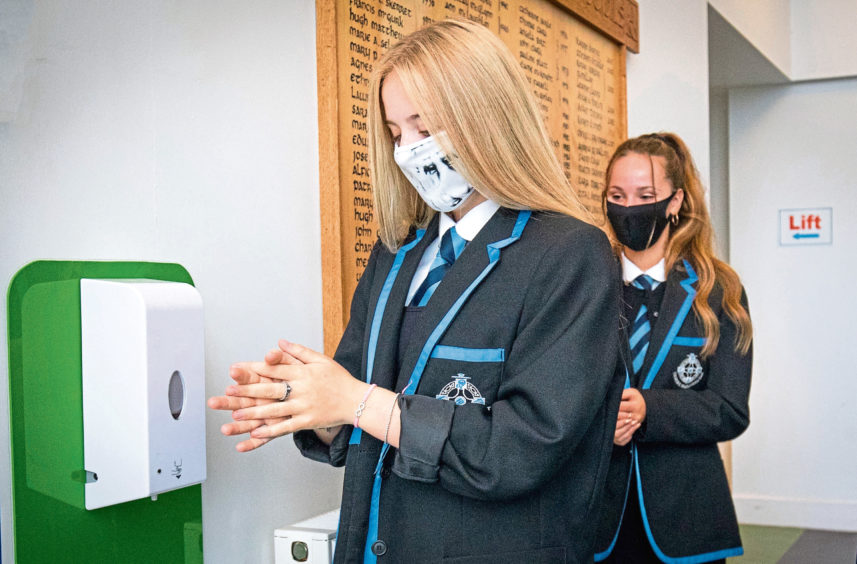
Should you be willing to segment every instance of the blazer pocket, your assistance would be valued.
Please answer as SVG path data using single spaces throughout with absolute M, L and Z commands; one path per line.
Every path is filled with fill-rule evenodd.
M 473 404 L 488 406 L 494 401 L 505 357 L 505 348 L 472 348 L 442 345 L 437 345 L 432 352 L 429 372 L 432 376 L 425 381 L 429 386 L 424 393 L 430 393 L 438 399 L 452 401 L 457 405 Z
M 673 345 L 678 346 L 683 346 L 700 348 L 704 346 L 706 339 L 702 337 L 684 337 L 678 336 L 673 340 Z
M 505 349 L 501 348 L 471 348 L 441 345 L 437 345 L 432 352 L 431 358 L 436 358 L 466 362 L 503 362 L 505 358 Z

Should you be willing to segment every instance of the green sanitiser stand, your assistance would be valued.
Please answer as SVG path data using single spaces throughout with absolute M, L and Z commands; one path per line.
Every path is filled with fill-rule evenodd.
M 82 392 L 80 282 L 81 278 L 147 279 L 193 284 L 189 273 L 177 263 L 40 261 L 25 266 L 13 277 L 8 290 L 9 402 L 12 466 L 15 561 L 23 564 L 52 562 L 79 563 L 202 563 L 201 488 L 198 484 L 158 495 L 156 502 L 148 498 L 88 511 L 85 507 L 85 484 Z

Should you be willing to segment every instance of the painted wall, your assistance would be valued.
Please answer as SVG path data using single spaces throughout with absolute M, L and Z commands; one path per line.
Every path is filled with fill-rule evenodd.
M 857 62 L 853 55 L 857 50 L 857 37 L 853 32 L 853 26 L 857 18 L 857 4 L 851 0 L 757 0 L 750 2 L 738 0 L 709 0 L 709 4 L 715 9 L 749 41 L 755 48 L 781 71 L 795 81 L 844 77 L 857 75 Z
M 229 363 L 258 358 L 282 336 L 320 349 L 322 341 L 314 2 L 255 1 L 252 6 L 228 1 L 68 2 L 49 0 L 4 0 L 0 5 L 0 76 L 0 279 L 5 289 L 12 275 L 27 262 L 40 259 L 142 260 L 179 262 L 189 270 L 203 296 L 206 320 L 206 394 L 219 394 L 228 383 Z M 273 529 L 338 506 L 341 472 L 303 459 L 288 439 L 281 439 L 254 453 L 240 455 L 218 429 L 229 416 L 210 412 L 207 417 L 208 479 L 202 487 L 206 562 L 273 562 Z M 0 511 L 3 562 L 12 562 L 8 419 L 7 355 L 0 355 L 0 446 Z M 6 330 L 0 332 L 0 349 L 7 350 Z M 7 302 L 3 299 L 0 312 L 5 321 Z
M 792 9 L 800 4 L 813 5 L 805 9 L 811 12 L 820 9 L 819 5 L 830 0 L 807 2 L 803 0 L 754 0 L 750 2 L 743 0 L 709 0 L 709 4 L 715 9 L 772 63 L 785 74 L 790 74 L 792 67 L 792 48 L 790 31 L 797 18 L 791 18 Z
M 672 131 L 679 134 L 687 143 L 706 186 L 709 176 L 708 71 L 707 30 L 707 2 L 703 0 L 685 0 L 681 2 L 666 0 L 647 0 L 639 2 L 640 20 L 640 54 L 627 53 L 627 82 L 628 132 L 631 137 L 649 132 Z
M 854 244 L 857 239 L 857 168 L 854 157 L 857 145 L 857 78 L 783 86 L 734 89 L 729 95 L 731 261 L 742 277 L 749 296 L 755 335 L 754 381 L 751 396 L 751 426 L 734 444 L 733 486 L 741 522 L 857 531 L 857 457 L 853 448 L 857 425 L 853 403 L 857 388 L 851 355 L 854 348 L 853 318 L 857 310 L 857 294 L 852 290 L 855 277 Z M 825 246 L 783 247 L 779 245 L 779 209 L 833 207 L 833 244 Z
M 857 3 L 852 0 L 827 0 L 807 2 L 803 0 L 791 0 L 791 42 L 792 58 L 791 75 L 794 80 L 822 79 L 836 77 L 857 76 L 857 60 L 854 55 L 857 51 L 857 37 L 854 33 L 854 25 L 857 20 Z
M 709 100 L 710 153 L 710 165 L 711 169 L 709 191 L 709 211 L 711 216 L 715 234 L 716 252 L 721 259 L 729 261 L 729 176 L 728 155 L 729 141 L 728 118 L 728 94 L 725 90 L 717 91 L 711 90 Z

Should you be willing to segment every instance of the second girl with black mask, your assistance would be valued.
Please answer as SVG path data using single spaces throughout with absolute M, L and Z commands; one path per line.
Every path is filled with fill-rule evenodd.
M 618 415 L 595 560 L 626 563 L 695 562 L 720 561 L 743 552 L 730 492 L 717 444 L 740 435 L 749 423 L 748 397 L 750 384 L 752 332 L 746 298 L 736 272 L 713 255 L 713 232 L 698 174 L 685 144 L 673 133 L 643 135 L 620 144 L 609 162 L 603 199 L 615 239 L 615 251 L 621 258 L 625 286 L 623 290 L 624 314 L 628 329 L 628 376 Z

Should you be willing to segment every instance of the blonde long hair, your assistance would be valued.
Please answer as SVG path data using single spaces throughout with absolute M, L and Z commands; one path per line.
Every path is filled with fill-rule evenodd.
M 706 341 L 701 353 L 704 358 L 710 356 L 716 350 L 720 335 L 720 325 L 708 302 L 716 280 L 723 289 L 722 306 L 737 328 L 735 350 L 745 355 L 748 351 L 752 340 L 752 326 L 749 314 L 741 302 L 742 288 L 739 276 L 728 264 L 715 257 L 713 229 L 705 201 L 703 187 L 687 146 L 679 136 L 673 133 L 657 133 L 644 135 L 627 140 L 617 147 L 607 166 L 602 202 L 606 202 L 607 191 L 614 164 L 618 159 L 631 153 L 663 158 L 665 162 L 665 172 L 674 190 L 683 189 L 684 197 L 678 215 L 678 225 L 671 225 L 666 254 L 666 271 L 670 271 L 675 262 L 682 258 L 688 259 L 698 275 L 697 294 L 693 307 L 695 314 L 702 325 Z M 617 253 L 621 252 L 620 244 Z
M 445 20 L 425 27 L 407 36 L 385 53 L 374 69 L 370 85 L 368 127 L 370 168 L 382 242 L 392 251 L 401 245 L 412 226 L 425 226 L 435 213 L 422 200 L 393 160 L 394 143 L 387 127 L 380 95 L 385 77 L 395 72 L 430 133 L 435 135 L 456 170 L 484 196 L 507 208 L 552 211 L 591 221 L 589 214 L 577 198 L 559 164 L 529 85 L 518 63 L 499 38 L 480 25 L 464 20 Z

